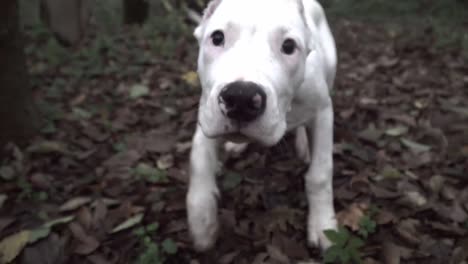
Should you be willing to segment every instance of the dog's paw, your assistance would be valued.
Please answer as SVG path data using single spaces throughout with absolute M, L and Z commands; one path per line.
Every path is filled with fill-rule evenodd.
M 337 230 L 337 222 L 334 216 L 328 217 L 317 215 L 310 215 L 308 221 L 308 241 L 310 246 L 319 248 L 324 251 L 331 246 L 331 243 L 327 237 L 325 236 L 324 231 L 330 229 Z
M 302 126 L 297 128 L 295 140 L 296 150 L 299 159 L 305 163 L 309 163 L 311 160 L 311 156 L 310 152 L 308 139 L 306 130 L 304 126 Z
M 224 149 L 229 156 L 237 157 L 241 154 L 247 149 L 248 145 L 248 143 L 236 143 L 228 141 L 224 144 Z
M 218 231 L 217 206 L 217 192 L 194 192 L 189 191 L 187 198 L 187 210 L 189 230 L 193 240 L 194 248 L 198 251 L 205 251 L 212 248 L 216 240 Z

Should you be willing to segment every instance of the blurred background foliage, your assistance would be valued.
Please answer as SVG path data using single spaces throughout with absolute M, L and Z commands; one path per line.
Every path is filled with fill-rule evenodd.
M 332 20 L 338 18 L 355 19 L 371 23 L 380 23 L 396 30 L 403 28 L 413 30 L 412 34 L 421 34 L 434 33 L 438 47 L 458 47 L 468 48 L 468 0 L 448 0 L 444 1 L 430 0 L 396 0 L 392 1 L 382 0 L 320 0 L 327 10 L 327 14 Z M 176 49 L 175 43 L 186 40 L 190 38 L 194 23 L 187 18 L 187 10 L 193 10 L 200 13 L 208 0 L 194 0 L 190 1 L 174 0 L 146 0 L 148 10 L 143 23 L 132 30 L 144 35 L 150 40 L 152 51 L 165 58 L 172 58 Z M 90 18 L 87 22 L 86 31 L 88 35 L 92 35 L 95 42 L 94 48 L 101 48 L 109 46 L 119 45 L 119 33 L 125 23 L 124 10 L 125 3 L 132 1 L 104 0 L 85 0 L 91 12 Z M 57 57 L 63 57 L 63 52 L 57 50 L 59 45 L 48 43 L 47 30 L 40 18 L 40 0 L 21 0 L 21 19 L 26 32 L 35 39 L 45 39 L 46 52 L 54 65 L 61 62 Z M 92 57 L 94 51 L 90 51 Z
M 133 78 L 143 71 L 144 67 L 151 64 L 170 63 L 194 67 L 196 52 L 187 52 L 196 48 L 196 42 L 192 35 L 196 22 L 187 14 L 191 11 L 201 15 L 207 0 L 126 0 L 77 0 L 89 10 L 84 22 L 83 36 L 76 43 L 64 43 L 58 34 L 54 33 L 43 9 L 41 11 L 41 2 L 55 0 L 20 0 L 20 14 L 22 27 L 26 36 L 26 49 L 31 80 L 33 87 L 47 87 L 47 99 L 57 98 L 58 104 L 37 103 L 51 122 L 58 117 L 61 111 L 59 98 L 84 82 L 91 82 L 98 79 L 113 76 L 117 79 Z M 468 1 L 464 0 L 393 0 L 320 0 L 326 10 L 332 24 L 339 19 L 359 20 L 365 23 L 381 24 L 391 32 L 410 38 L 433 41 L 436 47 L 446 49 L 468 50 Z M 55 131 L 52 126 L 46 125 L 45 130 Z M 133 11 L 133 20 L 128 18 L 130 11 Z M 140 6 L 130 6 L 138 1 Z

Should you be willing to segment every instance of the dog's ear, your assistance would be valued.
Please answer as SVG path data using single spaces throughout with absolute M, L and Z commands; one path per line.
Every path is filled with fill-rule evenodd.
M 313 51 L 317 49 L 321 49 L 320 53 L 323 53 L 325 66 L 327 69 L 326 79 L 330 87 L 332 86 L 335 75 L 337 59 L 335 42 L 327 21 L 325 13 L 322 7 L 317 1 L 305 0 L 300 0 L 302 3 L 302 14 L 309 32 L 308 50 Z
M 206 23 L 213 14 L 218 6 L 221 2 L 221 0 L 211 0 L 204 11 L 202 19 L 199 24 L 196 28 L 194 32 L 194 36 L 200 41 L 203 34 L 204 28 L 204 27 L 206 24 Z

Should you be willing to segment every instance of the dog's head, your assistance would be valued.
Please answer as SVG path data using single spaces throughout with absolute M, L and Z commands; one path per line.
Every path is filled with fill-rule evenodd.
M 199 110 L 199 124 L 204 134 L 209 137 L 223 136 L 235 141 L 256 141 L 266 145 L 273 145 L 281 139 L 287 129 L 286 114 L 290 110 L 293 97 L 304 81 L 304 74 L 308 55 L 314 47 L 309 38 L 311 33 L 306 22 L 304 8 L 301 0 L 213 0 L 206 9 L 202 21 L 193 33 L 199 42 L 198 72 L 203 90 Z

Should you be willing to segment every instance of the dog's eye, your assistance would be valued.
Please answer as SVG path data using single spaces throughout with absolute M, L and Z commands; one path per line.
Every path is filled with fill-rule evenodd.
M 294 40 L 288 38 L 288 39 L 285 40 L 282 45 L 281 50 L 283 53 L 289 55 L 293 54 L 296 48 L 296 44 Z
M 218 30 L 217 30 L 213 32 L 211 36 L 211 39 L 214 46 L 220 46 L 224 44 L 224 33 L 222 31 Z

